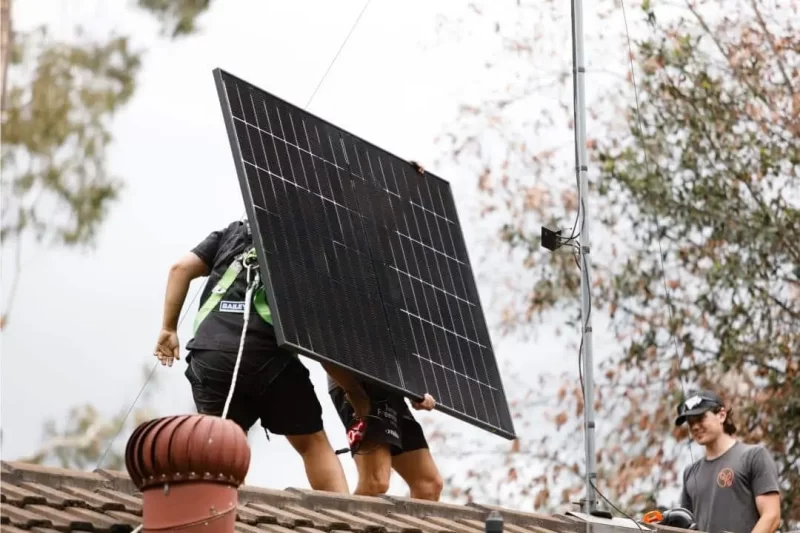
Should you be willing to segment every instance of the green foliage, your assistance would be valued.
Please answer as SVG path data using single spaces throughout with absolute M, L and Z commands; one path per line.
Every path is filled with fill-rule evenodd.
M 15 34 L 12 41 L 13 53 L 9 60 L 3 109 L 2 181 L 3 193 L 3 210 L 0 237 L 4 241 L 19 238 L 28 230 L 39 239 L 47 238 L 51 244 L 78 245 L 91 244 L 110 207 L 122 191 L 122 178 L 108 174 L 106 152 L 112 140 L 111 124 L 114 114 L 128 103 L 136 90 L 136 78 L 141 68 L 141 51 L 133 50 L 128 36 L 112 36 L 98 40 L 86 38 L 79 28 L 73 42 L 60 42 L 51 38 L 44 26 L 26 34 Z M 138 0 L 138 7 L 149 12 L 161 22 L 163 31 L 173 37 L 189 35 L 196 31 L 196 19 L 209 8 L 210 1 L 174 0 Z
M 12 53 L 3 53 L 2 148 L 0 152 L 2 208 L 0 219 L 0 241 L 6 246 L 17 241 L 17 265 L 9 291 L 10 297 L 0 318 L 0 330 L 5 326 L 19 275 L 19 242 L 29 235 L 48 246 L 93 246 L 98 231 L 123 188 L 123 177 L 111 175 L 107 165 L 107 151 L 113 141 L 111 126 L 115 114 L 127 104 L 135 93 L 137 77 L 140 71 L 142 50 L 133 50 L 130 37 L 110 35 L 100 39 L 89 38 L 78 27 L 72 40 L 68 42 L 53 39 L 45 26 L 26 33 L 12 32 L 11 0 L 3 0 L 3 47 Z M 140 0 L 137 6 L 149 12 L 161 22 L 163 31 L 173 37 L 188 35 L 196 31 L 195 19 L 208 9 L 210 1 L 167 0 L 159 1 Z
M 140 54 L 131 50 L 127 38 L 114 38 L 101 43 L 88 41 L 70 44 L 51 40 L 45 27 L 29 34 L 18 36 L 14 57 L 10 65 L 7 92 L 7 107 L 3 116 L 2 179 L 4 202 L 0 239 L 19 238 L 24 231 L 32 231 L 39 240 L 47 237 L 57 244 L 86 244 L 92 241 L 112 202 L 118 198 L 122 180 L 109 174 L 106 165 L 106 151 L 111 140 L 110 121 L 114 113 L 128 102 L 135 90 L 135 79 L 140 66 Z M 19 74 L 32 69 L 31 77 L 24 77 Z
M 3 0 L 3 46 L 12 53 L 3 53 L 2 150 L 0 154 L 2 203 L 0 238 L 4 247 L 29 235 L 49 246 L 91 246 L 113 203 L 118 199 L 123 187 L 123 177 L 110 174 L 107 165 L 107 151 L 113 140 L 111 129 L 113 117 L 134 97 L 143 51 L 132 49 L 130 37 L 112 35 L 99 39 L 89 38 L 78 28 L 73 39 L 68 42 L 53 39 L 45 26 L 26 33 L 12 32 L 11 0 Z M 45 445 L 28 459 L 35 462 L 56 462 L 64 467 L 81 468 L 94 467 L 110 441 L 122 425 L 133 427 L 152 412 L 143 408 L 135 409 L 127 419 L 124 410 L 107 420 L 93 405 L 84 405 L 71 409 L 68 419 L 61 424 L 50 421 L 45 426 Z M 210 1 L 169 0 L 159 1 L 139 0 L 138 7 L 150 12 L 161 22 L 163 31 L 173 37 L 190 35 L 196 31 L 196 19 L 209 8 Z M 5 326 L 19 273 L 20 261 L 17 253 L 16 269 L 0 320 L 0 330 Z M 123 457 L 113 448 L 102 465 L 120 469 Z
M 800 232 L 800 142 L 796 88 L 800 83 L 799 29 L 768 23 L 755 3 L 744 17 L 712 27 L 694 7 L 679 24 L 659 30 L 639 46 L 641 121 L 631 120 L 629 139 L 601 142 L 595 154 L 601 167 L 602 195 L 623 214 L 621 224 L 635 227 L 626 259 L 608 277 L 608 285 L 598 302 L 614 312 L 616 331 L 627 339 L 627 351 L 608 363 L 620 370 L 606 386 L 615 386 L 646 367 L 668 385 L 664 400 L 640 398 L 643 407 L 676 405 L 680 379 L 717 388 L 733 403 L 745 441 L 762 443 L 774 453 L 785 486 L 783 516 L 800 521 L 800 365 L 800 285 L 793 272 L 800 263 L 800 244 L 795 236 Z M 662 279 L 661 262 L 652 244 L 662 242 L 667 287 Z M 718 378 L 726 374 L 737 377 L 726 391 Z M 680 346 L 671 344 L 665 332 L 678 337 Z M 661 444 L 655 441 L 647 451 L 657 453 Z M 636 210 L 621 210 L 624 205 L 636 205 Z M 662 439 L 670 428 L 659 427 Z
M 726 17 L 720 17 L 717 2 L 687 3 L 680 14 L 657 18 L 650 2 L 643 5 L 648 28 L 645 40 L 634 44 L 638 105 L 629 85 L 621 97 L 609 96 L 589 112 L 596 120 L 592 130 L 608 132 L 588 145 L 592 159 L 592 217 L 603 223 L 594 225 L 593 313 L 609 315 L 618 346 L 597 346 L 604 355 L 596 386 L 599 427 L 598 462 L 600 484 L 611 499 L 637 512 L 663 498 L 664 491 L 678 487 L 688 434 L 673 427 L 674 410 L 684 389 L 693 385 L 715 388 L 732 402 L 741 440 L 765 445 L 778 463 L 782 484 L 785 527 L 800 521 L 800 280 L 796 274 L 800 265 L 800 45 L 798 20 L 754 2 L 725 4 Z M 487 167 L 479 182 L 490 213 L 503 213 L 506 223 L 498 235 L 529 272 L 516 277 L 538 283 L 506 295 L 505 332 L 515 333 L 555 309 L 577 310 L 579 274 L 566 248 L 553 254 L 538 247 L 538 227 L 556 218 L 564 226 L 575 204 L 573 195 L 553 196 L 540 178 L 554 168 L 552 152 L 531 153 L 532 140 L 506 142 L 504 164 Z M 582 493 L 583 447 L 583 401 L 572 372 L 552 399 L 560 406 L 551 418 L 559 433 L 522 445 L 531 455 L 509 454 L 505 462 L 515 467 L 533 456 L 543 461 L 545 472 L 527 479 L 524 488 L 541 508 L 568 502 Z M 454 147 L 454 154 L 463 159 L 466 145 L 483 143 L 489 135 L 478 132 Z M 483 106 L 487 131 L 498 128 L 492 101 Z M 509 161 L 528 183 L 508 178 Z M 515 131 L 502 131 L 501 138 L 516 139 Z M 519 201 L 537 192 L 542 201 Z M 478 476 L 468 484 L 471 489 L 485 481 Z
M 210 0 L 137 0 L 137 5 L 153 14 L 162 23 L 162 33 L 174 38 L 192 34 L 197 30 L 196 23 L 197 18 L 210 8 Z

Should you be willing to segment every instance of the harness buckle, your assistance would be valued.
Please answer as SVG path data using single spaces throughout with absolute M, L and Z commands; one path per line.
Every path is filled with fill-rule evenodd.
M 252 249 L 245 254 L 242 258 L 242 265 L 246 268 L 250 267 L 257 264 L 258 258 L 255 249 Z

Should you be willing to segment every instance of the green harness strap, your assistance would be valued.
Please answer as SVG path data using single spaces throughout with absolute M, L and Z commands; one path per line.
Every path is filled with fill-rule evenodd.
M 214 310 L 228 291 L 243 269 L 245 264 L 256 259 L 256 255 L 255 248 L 251 248 L 247 252 L 236 257 L 212 290 L 210 296 L 198 311 L 195 319 L 194 326 L 195 333 L 204 319 Z M 270 308 L 267 303 L 263 286 L 256 288 L 254 292 L 253 303 L 257 313 L 268 323 L 272 324 Z M 258 285 L 260 278 L 257 268 L 252 284 Z

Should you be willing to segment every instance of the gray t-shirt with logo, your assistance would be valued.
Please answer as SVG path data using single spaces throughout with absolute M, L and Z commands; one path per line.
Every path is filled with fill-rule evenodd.
M 778 472 L 776 465 L 767 450 L 759 445 L 749 445 L 738 442 L 722 455 L 712 460 L 700 459 L 685 469 L 683 476 L 683 490 L 681 496 L 681 505 L 693 512 L 699 530 L 711 533 L 726 531 L 733 533 L 750 533 L 760 517 L 755 501 L 756 496 L 779 491 Z

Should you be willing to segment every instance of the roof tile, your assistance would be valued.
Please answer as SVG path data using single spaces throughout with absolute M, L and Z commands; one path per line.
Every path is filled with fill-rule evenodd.
M 242 521 L 237 521 L 235 525 L 235 530 L 234 528 L 235 533 L 264 533 L 264 530 L 249 524 L 241 522 Z
M 313 523 L 314 528 L 326 531 L 339 530 L 343 530 L 350 531 L 351 528 L 348 522 L 330 515 L 323 514 L 309 509 L 305 509 L 297 505 L 285 506 L 285 509 L 303 517 L 309 518 Z M 306 528 L 297 528 L 299 530 Z
M 484 519 L 488 511 L 475 507 L 470 507 L 461 505 L 413 499 L 404 497 L 387 496 L 384 498 L 394 503 L 398 513 L 399 512 L 419 517 L 423 517 L 434 512 L 438 515 L 453 519 L 460 518 L 465 518 Z
M 236 532 L 244 533 L 483 533 L 486 514 L 497 507 L 471 504 L 467 506 L 436 503 L 397 497 L 366 497 L 297 489 L 282 491 L 245 486 L 239 488 Z M 32 531 L 38 533 L 67 533 L 76 528 L 104 533 L 129 533 L 142 522 L 142 496 L 123 472 L 104 470 L 87 473 L 15 463 L 2 463 L 3 473 L 0 490 L 4 503 L 0 512 L 4 532 Z M 562 515 L 554 516 L 503 509 L 499 509 L 503 516 L 506 533 L 580 533 L 587 527 L 578 519 Z M 623 533 L 619 528 L 613 528 L 614 533 Z
M 3 505 L 0 509 L 0 514 L 5 517 L 8 517 L 8 520 L 11 525 L 21 527 L 26 529 L 38 526 L 51 526 L 51 521 L 47 518 L 29 510 L 17 507 L 13 505 Z
M 347 512 L 351 512 L 357 510 L 368 510 L 380 513 L 385 513 L 395 508 L 394 503 L 385 498 L 350 494 L 343 494 L 321 491 L 315 491 L 306 489 L 288 488 L 286 492 L 295 494 L 302 498 L 303 504 L 315 508 L 334 509 Z
M 255 526 L 240 522 L 235 523 L 235 532 L 240 533 L 266 533 L 266 530 L 261 527 Z
M 49 486 L 58 487 L 64 483 L 85 488 L 92 488 L 105 479 L 96 473 L 75 470 L 71 470 L 14 461 L 8 462 L 3 461 L 3 465 L 10 469 L 12 475 L 24 475 L 25 480 L 42 483 Z
M 141 517 L 126 512 L 118 511 L 108 511 L 105 513 L 116 519 L 117 523 L 122 524 L 129 525 L 135 527 L 139 526 L 141 523 Z
M 455 533 L 453 530 L 438 524 L 436 524 L 418 517 L 400 513 L 390 513 L 389 517 L 408 524 L 416 526 L 424 533 Z
M 71 530 L 75 529 L 84 530 L 91 530 L 92 526 L 91 521 L 84 517 L 79 516 L 72 513 L 68 510 L 61 510 L 51 506 L 43 505 L 31 505 L 26 507 L 26 509 L 38 515 L 45 517 L 50 520 L 56 529 L 62 529 Z
M 402 522 L 390 517 L 371 512 L 357 512 L 356 514 L 371 521 L 386 527 L 389 533 L 422 533 L 422 529 L 406 522 Z
M 6 525 L 7 526 L 3 528 L 3 533 L 28 533 L 26 530 L 20 529 L 14 526 Z
M 246 505 L 268 516 L 276 517 L 278 525 L 288 527 L 309 526 L 313 526 L 313 523 L 311 519 L 298 515 L 289 511 L 265 504 L 258 504 L 250 502 Z
M 445 518 L 432 516 L 428 516 L 424 520 L 436 524 L 456 533 L 480 533 L 484 531 L 483 523 L 476 521 L 466 521 L 468 520 L 457 521 Z M 480 524 L 480 527 L 477 527 L 473 524 Z
M 261 525 L 260 528 L 264 531 L 271 533 L 294 533 L 293 530 L 287 528 L 280 525 Z
M 86 519 L 93 525 L 94 531 L 102 533 L 110 533 L 114 527 L 120 525 L 118 520 L 105 514 L 89 509 L 75 508 L 71 508 L 70 512 L 79 517 Z
M 528 533 L 532 527 L 539 528 L 539 526 L 529 526 L 524 528 L 515 524 L 504 524 L 504 530 L 506 530 L 510 533 Z M 549 523 L 557 526 L 559 523 L 552 521 Z
M 303 527 L 299 527 L 294 529 L 295 532 L 304 533 L 324 533 L 328 531 L 332 533 L 334 532 L 332 531 L 339 531 L 337 530 L 321 530 L 313 528 Z M 348 533 L 349 531 L 350 530 L 345 530 L 347 531 L 341 533 Z
M 37 493 L 45 497 L 47 504 L 54 507 L 75 506 L 83 504 L 82 498 L 39 483 L 23 482 L 18 485 L 34 493 Z
M 137 487 L 135 485 L 126 472 L 116 470 L 96 469 L 93 473 L 104 479 L 107 484 L 113 489 L 127 493 L 134 493 L 138 491 Z
M 109 498 L 101 494 L 78 487 L 64 486 L 62 488 L 64 492 L 80 497 L 90 508 L 101 511 L 108 510 L 118 510 L 122 511 L 126 510 L 125 505 L 121 502 Z
M 509 523 L 510 519 L 519 522 L 515 525 L 524 526 L 531 525 L 549 528 L 559 527 L 559 531 L 563 530 L 568 532 L 573 531 L 577 532 L 585 529 L 585 525 L 580 523 L 580 527 L 573 521 L 564 516 L 558 516 L 527 512 L 516 510 L 508 509 L 493 505 L 483 505 L 469 504 L 470 507 L 482 508 L 488 511 L 496 510 L 501 512 L 505 520 L 505 523 Z
M 141 499 L 137 498 L 116 490 L 102 488 L 97 490 L 97 493 L 110 499 L 122 503 L 126 512 L 141 515 L 142 509 Z
M 342 519 L 347 521 L 354 532 L 361 533 L 386 533 L 387 527 L 365 518 L 363 518 L 353 513 L 349 513 L 335 509 L 321 509 L 320 512 L 333 517 Z
M 260 523 L 273 524 L 277 524 L 277 518 L 274 516 L 261 513 L 251 508 L 246 507 L 240 503 L 237 509 L 237 520 L 245 523 L 254 525 Z
M 527 533 L 532 531 L 536 533 L 559 533 L 563 531 L 572 531 L 571 526 L 567 526 L 561 522 L 554 520 L 550 523 L 550 529 L 538 526 L 528 526 L 525 528 L 512 524 L 504 523 L 504 529 L 513 530 L 518 532 L 521 529 Z M 484 530 L 484 526 L 483 522 L 474 520 L 459 520 L 457 521 L 470 526 L 474 529 Z M 564 529 L 566 527 L 569 529 Z
M 32 492 L 26 489 L 3 481 L 0 485 L 0 489 L 4 497 L 3 501 L 6 501 L 12 504 L 22 505 L 31 504 L 43 504 L 47 502 L 43 495 Z
M 288 491 L 283 491 L 259 487 L 247 486 L 242 486 L 239 490 L 239 502 L 246 502 L 265 503 L 270 505 L 279 506 L 289 503 L 301 501 L 302 496 Z

